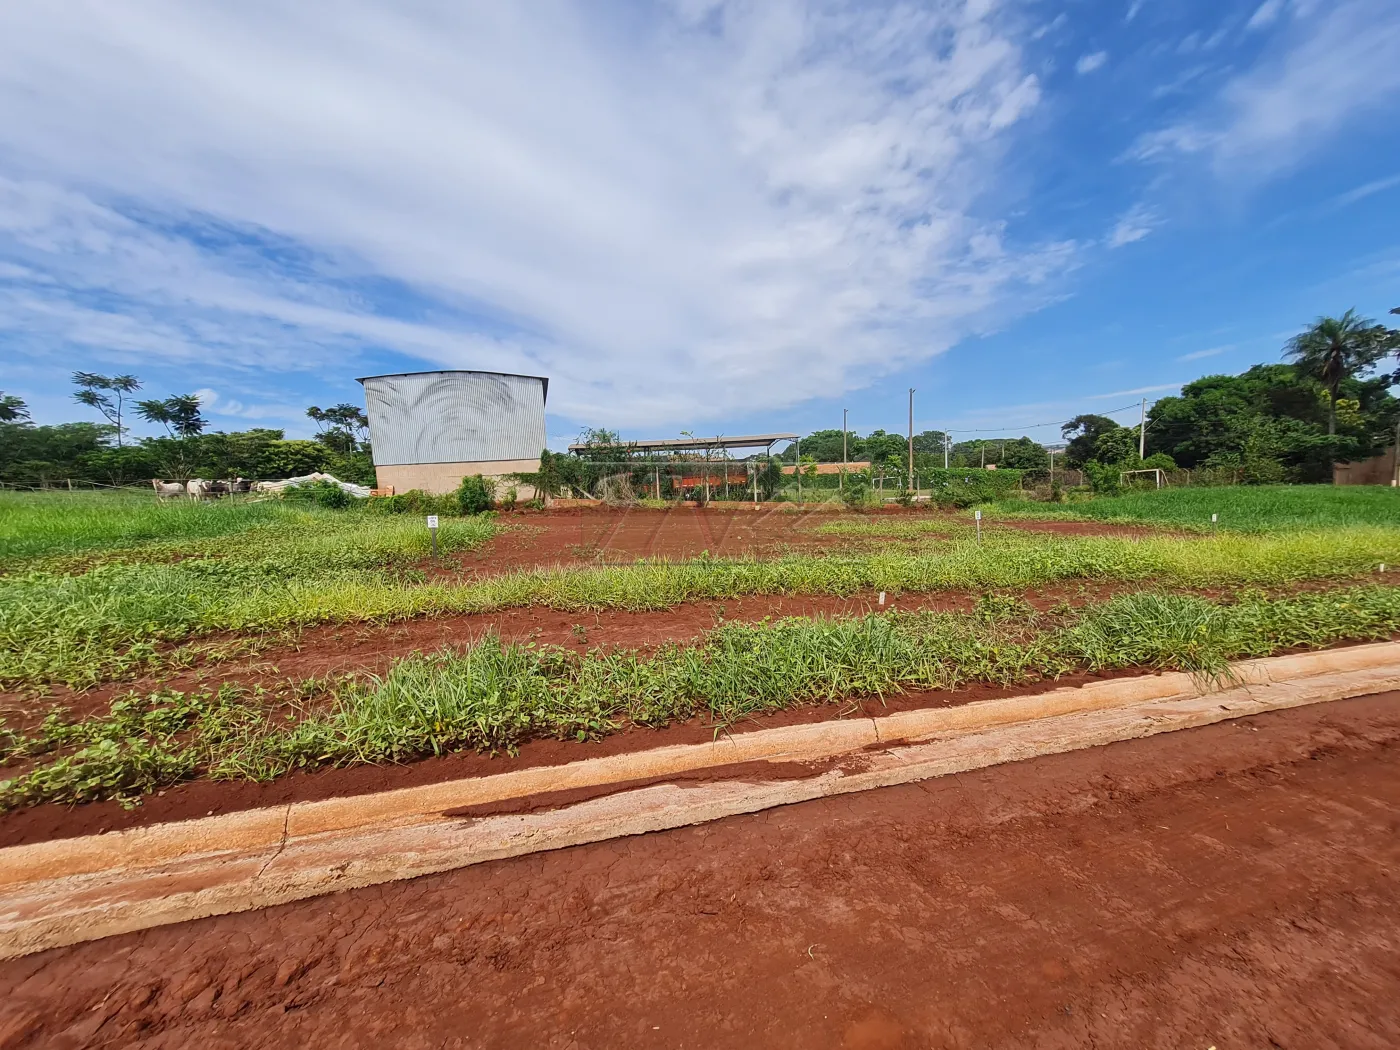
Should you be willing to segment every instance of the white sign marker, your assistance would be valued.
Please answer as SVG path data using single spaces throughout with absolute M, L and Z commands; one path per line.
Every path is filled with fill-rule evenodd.
M 427 527 L 430 529 L 437 529 L 439 526 L 439 520 L 437 515 L 427 515 Z
M 975 520 L 980 521 L 982 520 L 982 513 L 980 510 L 976 510 L 974 513 Z

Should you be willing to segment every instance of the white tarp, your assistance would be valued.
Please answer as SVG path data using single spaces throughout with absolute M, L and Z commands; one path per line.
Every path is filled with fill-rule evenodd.
M 365 486 L 341 481 L 330 474 L 315 472 L 308 475 L 277 481 L 266 481 L 258 482 L 255 487 L 258 492 L 281 493 L 290 487 L 319 482 L 330 482 L 346 492 L 359 498 L 368 498 L 371 494 L 371 489 Z

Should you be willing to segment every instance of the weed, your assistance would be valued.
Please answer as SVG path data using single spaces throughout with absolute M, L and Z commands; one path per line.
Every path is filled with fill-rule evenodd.
M 32 739 L 12 733 L 6 745 L 12 756 L 34 759 L 28 771 L 0 784 L 0 807 L 114 797 L 130 803 L 146 792 L 189 777 L 267 779 L 304 766 L 405 761 L 460 749 L 510 752 L 534 737 L 593 739 L 627 725 L 655 726 L 701 714 L 724 727 L 757 713 L 808 703 L 843 703 L 915 689 L 949 689 L 973 681 L 1008 687 L 1073 671 L 1147 666 L 1219 674 L 1229 661 L 1293 648 L 1389 637 L 1400 631 L 1400 588 L 1371 586 L 1271 599 L 1257 593 L 1223 605 L 1197 597 L 1151 592 L 1122 596 L 1090 607 L 1064 625 L 1046 623 L 1026 608 L 993 601 L 972 614 L 890 612 L 843 620 L 786 619 L 756 624 L 722 623 L 696 646 L 667 645 L 650 655 L 624 650 L 577 653 L 553 646 L 511 645 L 491 636 L 463 652 L 445 651 L 403 659 L 382 677 L 358 676 L 314 682 L 302 692 L 317 705 L 270 712 L 262 694 L 228 685 L 215 693 L 185 694 L 170 691 L 122 698 L 104 715 L 73 723 L 53 715 Z

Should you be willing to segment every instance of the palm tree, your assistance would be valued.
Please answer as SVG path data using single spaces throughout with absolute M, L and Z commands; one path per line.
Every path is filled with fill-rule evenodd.
M 1328 437 L 1334 437 L 1336 432 L 1336 404 L 1341 383 L 1375 362 L 1384 353 L 1383 342 L 1379 335 L 1385 328 L 1359 316 L 1350 308 L 1340 318 L 1320 317 L 1311 326 L 1286 343 L 1285 354 L 1302 373 L 1318 380 L 1326 387 L 1329 395 L 1328 418 Z

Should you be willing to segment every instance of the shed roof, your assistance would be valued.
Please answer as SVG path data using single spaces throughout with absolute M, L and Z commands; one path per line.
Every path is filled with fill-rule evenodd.
M 722 449 L 766 447 L 783 440 L 795 440 L 800 436 L 792 433 L 778 433 L 729 437 L 662 439 L 639 441 L 621 441 L 611 446 L 602 446 L 591 444 L 573 444 L 567 447 L 573 452 L 610 447 L 634 451 L 681 451 L 701 449 Z

